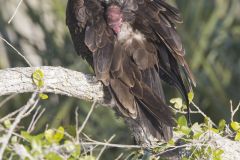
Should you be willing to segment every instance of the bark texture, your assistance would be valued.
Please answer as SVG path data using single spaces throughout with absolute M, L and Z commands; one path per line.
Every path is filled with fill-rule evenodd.
M 111 98 L 112 97 L 104 97 L 104 92 L 103 85 L 99 82 L 97 82 L 94 76 L 89 75 L 67 69 L 60 67 L 51 67 L 46 66 L 42 67 L 37 67 L 29 68 L 31 67 L 21 68 L 12 68 L 0 70 L 0 96 L 12 94 L 17 93 L 23 93 L 32 92 L 38 89 L 37 88 L 32 79 L 32 75 L 36 69 L 40 68 L 44 73 L 44 87 L 40 90 L 46 93 L 51 93 L 64 95 L 90 101 L 96 100 L 99 103 L 105 105 L 114 105 L 109 103 Z

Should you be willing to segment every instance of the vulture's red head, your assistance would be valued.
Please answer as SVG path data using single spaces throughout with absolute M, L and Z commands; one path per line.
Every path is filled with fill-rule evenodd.
M 121 9 L 122 8 L 118 5 L 116 4 L 112 4 L 108 6 L 107 9 L 106 15 L 107 17 L 107 21 L 108 25 L 112 28 L 115 33 L 118 34 L 121 30 L 122 23 L 123 19 L 123 15 Z

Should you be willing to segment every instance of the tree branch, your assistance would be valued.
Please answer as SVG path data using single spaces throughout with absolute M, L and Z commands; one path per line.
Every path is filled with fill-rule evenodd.
M 96 100 L 97 103 L 104 105 L 110 106 L 114 106 L 114 102 L 112 102 L 110 94 L 105 94 L 109 92 L 104 93 L 104 88 L 102 84 L 96 80 L 94 76 L 85 74 L 67 69 L 60 67 L 55 67 L 46 66 L 42 67 L 36 67 L 12 68 L 0 70 L 0 96 L 13 94 L 18 93 L 27 93 L 36 91 L 37 87 L 32 81 L 32 75 L 36 69 L 40 68 L 44 73 L 44 88 L 40 91 L 47 93 L 51 93 L 64 95 L 90 101 Z

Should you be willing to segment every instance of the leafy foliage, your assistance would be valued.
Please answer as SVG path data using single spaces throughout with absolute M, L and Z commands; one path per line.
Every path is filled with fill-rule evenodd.
M 190 127 L 184 114 L 182 114 L 187 108 L 183 109 L 185 105 L 179 98 L 175 98 L 170 101 L 179 104 L 175 106 L 176 111 L 179 115 L 177 121 L 178 126 L 174 128 L 174 135 L 177 135 L 178 139 L 172 139 L 166 143 L 161 143 L 146 150 L 134 150 L 125 158 L 129 160 L 131 159 L 162 160 L 161 155 L 169 151 L 179 149 L 185 150 L 182 159 L 195 160 L 197 159 L 206 160 L 210 159 L 215 160 L 221 160 L 224 153 L 224 150 L 213 142 L 211 137 L 215 134 L 222 136 L 227 136 L 234 139 L 236 141 L 240 141 L 240 123 L 236 121 L 232 121 L 230 124 L 232 131 L 230 130 L 229 126 L 224 119 L 219 121 L 218 125 L 214 124 L 209 117 L 207 117 L 201 112 L 196 111 L 192 108 L 192 112 L 203 115 L 205 119 L 204 123 L 196 122 L 192 125 Z M 102 151 L 95 149 L 98 145 L 108 145 L 105 143 L 99 143 L 93 140 L 84 134 L 80 141 L 78 136 L 68 132 L 61 126 L 56 129 L 46 129 L 43 133 L 33 134 L 28 131 L 21 129 L 20 134 L 16 133 L 12 136 L 7 149 L 4 154 L 4 159 L 10 156 L 16 159 L 32 159 L 61 160 L 65 159 L 69 160 L 73 160 L 77 159 L 82 160 L 96 160 Z M 10 119 L 6 119 L 1 126 L 7 130 L 13 125 Z M 91 143 L 86 144 L 84 137 L 91 140 Z M 0 139 L 5 136 L 3 135 Z
M 57 128 L 59 129 L 49 129 L 42 133 L 35 135 L 30 134 L 26 131 L 21 131 L 21 134 L 18 136 L 13 136 L 9 145 L 9 147 L 5 155 L 4 159 L 6 159 L 10 155 L 16 159 L 36 159 L 57 160 L 66 160 L 64 159 L 73 160 L 77 159 L 84 160 L 95 160 L 94 156 L 85 155 L 81 155 L 81 149 L 80 144 L 76 143 L 76 141 L 71 141 L 68 139 L 64 137 L 64 128 L 62 127 Z

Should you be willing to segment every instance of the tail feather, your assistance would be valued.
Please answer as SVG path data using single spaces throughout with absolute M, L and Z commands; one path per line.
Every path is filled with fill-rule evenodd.
M 167 142 L 172 136 L 172 127 L 176 125 L 173 112 L 171 110 L 164 102 L 165 101 L 160 98 L 165 96 L 160 96 L 151 88 L 146 84 L 142 82 L 137 81 L 134 87 L 130 89 L 124 87 L 124 83 L 118 80 L 113 80 L 117 82 L 115 84 L 112 79 L 110 87 L 111 92 L 116 101 L 118 110 L 126 117 L 130 117 L 136 121 L 139 125 L 146 136 L 146 137 L 151 136 L 159 140 L 163 139 Z M 135 108 L 137 112 L 133 114 L 130 112 L 130 108 Z M 160 93 L 160 89 L 155 90 Z M 130 101 L 127 104 L 126 101 Z
M 136 101 L 138 105 L 138 110 L 139 122 L 146 132 L 151 134 L 153 136 L 159 140 L 163 138 L 166 142 L 167 141 L 172 138 L 172 127 L 176 125 L 176 122 L 174 118 L 174 114 L 170 108 L 165 104 L 165 98 L 160 78 L 159 79 L 158 72 L 153 68 L 146 70 L 142 72 L 143 79 L 142 80 L 144 81 L 136 83 L 134 87 L 130 90 L 135 96 Z
M 165 141 L 169 141 L 172 137 L 173 135 L 172 131 L 172 127 L 169 126 L 164 123 L 158 119 L 154 116 L 153 116 L 151 112 L 148 111 L 148 107 L 141 101 L 138 102 L 139 109 L 138 113 L 140 122 L 139 120 L 140 125 L 144 127 L 145 132 L 150 133 L 151 135 L 159 140 L 164 139 Z
M 144 106 L 146 110 L 150 113 L 150 115 L 154 117 L 158 120 L 169 126 L 175 126 L 174 115 L 170 108 L 162 101 L 160 97 L 153 92 L 154 91 L 145 84 L 143 83 L 138 83 L 138 84 L 134 86 L 135 87 L 131 89 L 132 93 L 135 95 L 136 99 L 137 99 L 141 100 L 142 104 L 141 106 Z M 140 94 L 139 93 L 136 88 L 142 88 L 142 95 Z

